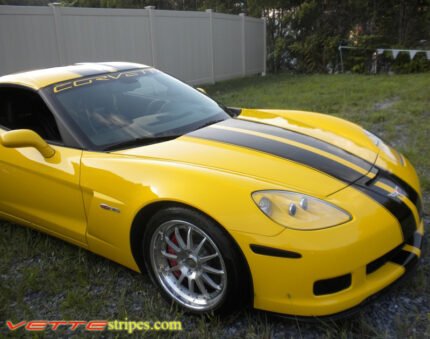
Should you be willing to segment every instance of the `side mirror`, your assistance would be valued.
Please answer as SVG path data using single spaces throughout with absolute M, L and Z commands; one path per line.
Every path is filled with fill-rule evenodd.
M 207 94 L 206 90 L 200 87 L 198 87 L 195 89 L 202 93 L 206 95 L 207 95 Z
M 5 147 L 10 148 L 33 147 L 37 149 L 45 158 L 50 158 L 54 156 L 55 150 L 46 143 L 38 134 L 31 130 L 23 129 L 19 130 L 14 130 L 4 133 L 0 135 L 0 143 Z

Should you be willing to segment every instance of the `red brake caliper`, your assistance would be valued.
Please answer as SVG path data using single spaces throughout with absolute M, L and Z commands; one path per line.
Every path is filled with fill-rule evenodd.
M 170 267 L 173 267 L 177 265 L 177 260 L 173 259 L 168 259 L 168 260 Z M 167 252 L 171 254 L 177 254 L 172 247 L 168 245 L 167 248 Z M 173 233 L 170 239 L 175 245 L 178 245 L 178 243 L 175 235 Z M 181 274 L 182 273 L 178 270 L 179 271 L 173 271 L 173 275 L 174 274 L 176 278 L 179 278 Z

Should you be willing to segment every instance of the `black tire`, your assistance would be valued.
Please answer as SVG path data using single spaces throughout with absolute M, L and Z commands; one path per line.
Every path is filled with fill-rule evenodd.
M 244 258 L 237 245 L 224 229 L 214 221 L 198 211 L 189 208 L 173 206 L 165 208 L 156 212 L 150 219 L 145 227 L 143 239 L 143 257 L 146 268 L 154 284 L 158 286 L 163 297 L 169 302 L 173 301 L 188 312 L 196 314 L 204 314 L 213 312 L 217 314 L 228 314 L 235 310 L 243 308 L 248 305 L 251 300 L 251 284 L 249 270 Z M 226 274 L 222 297 L 213 305 L 206 309 L 196 309 L 181 302 L 180 298 L 173 295 L 174 294 L 169 287 L 163 286 L 161 275 L 154 267 L 159 267 L 153 258 L 157 255 L 150 252 L 153 247 L 153 253 L 158 252 L 152 241 L 157 241 L 157 236 L 156 232 L 160 235 L 160 227 L 176 220 L 185 222 L 191 224 L 207 235 L 219 251 L 219 256 L 222 258 Z M 185 290 L 189 290 L 188 280 L 180 284 L 187 284 Z M 173 274 L 184 274 L 180 271 L 177 273 L 169 273 L 170 277 Z M 165 236 L 158 235 L 159 239 L 165 239 Z M 197 230 L 197 237 L 200 233 Z M 183 262 L 179 260 L 175 263 Z M 168 261 L 171 259 L 164 259 Z

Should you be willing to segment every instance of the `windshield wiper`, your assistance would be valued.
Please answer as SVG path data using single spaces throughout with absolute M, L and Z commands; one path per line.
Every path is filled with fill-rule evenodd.
M 174 139 L 179 137 L 182 135 L 170 135 L 166 136 L 150 137 L 145 137 L 137 138 L 109 145 L 103 148 L 104 151 L 109 151 L 123 149 L 131 147 L 143 146 Z

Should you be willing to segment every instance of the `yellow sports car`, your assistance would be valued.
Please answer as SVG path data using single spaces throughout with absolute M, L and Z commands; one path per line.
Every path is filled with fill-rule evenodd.
M 419 260 L 423 235 L 423 224 L 420 186 L 416 172 L 407 159 L 376 136 L 357 125 L 328 115 L 298 111 L 228 108 L 219 104 L 203 93 L 153 68 L 138 64 L 113 62 L 109 63 L 86 63 L 9 75 L 0 78 L 0 217 L 47 233 L 111 259 L 136 271 L 147 271 L 164 296 L 193 313 L 219 312 L 224 313 L 249 304 L 258 309 L 289 315 L 320 316 L 340 314 L 362 304 L 404 275 Z

